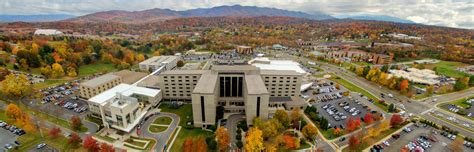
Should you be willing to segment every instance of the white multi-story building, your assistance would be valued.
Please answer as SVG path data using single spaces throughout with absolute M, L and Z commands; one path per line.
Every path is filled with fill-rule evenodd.
M 181 59 L 180 58 L 179 56 L 155 56 L 139 63 L 139 66 L 140 70 L 145 71 L 154 71 L 163 66 L 165 66 L 166 67 L 162 70 L 169 70 L 173 69 L 177 66 L 177 62 Z

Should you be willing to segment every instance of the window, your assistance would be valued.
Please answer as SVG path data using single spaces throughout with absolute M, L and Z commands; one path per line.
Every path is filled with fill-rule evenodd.
M 204 100 L 204 96 L 201 96 L 201 109 L 202 121 L 205 122 L 205 115 Z
M 256 116 L 259 117 L 260 113 L 260 97 L 257 97 L 257 111 Z

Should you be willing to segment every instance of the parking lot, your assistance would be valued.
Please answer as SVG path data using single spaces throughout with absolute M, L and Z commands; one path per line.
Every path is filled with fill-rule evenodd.
M 472 108 L 472 106 L 468 108 L 464 108 L 453 104 L 445 104 L 441 106 L 443 107 L 441 108 L 447 109 L 445 110 L 451 111 L 457 113 L 461 115 L 464 115 L 471 118 L 474 118 L 474 108 Z M 474 102 L 474 99 L 470 99 L 473 100 Z
M 39 105 L 34 103 L 33 101 L 29 103 L 31 106 L 35 107 L 44 112 L 64 119 L 69 119 L 73 116 L 78 115 L 82 115 L 86 113 L 88 109 L 87 102 L 81 99 L 76 95 L 79 89 L 78 84 L 79 86 L 79 81 L 75 80 L 75 81 L 70 82 L 60 85 L 53 87 L 48 88 L 41 90 L 44 96 Z
M 352 93 L 348 96 L 345 96 L 342 94 L 348 90 L 342 87 L 343 86 L 336 87 L 336 84 L 331 82 L 322 83 L 316 84 L 312 87 L 312 90 L 308 90 L 305 94 L 308 98 L 312 98 L 316 101 L 312 104 L 317 108 L 319 115 L 327 119 L 330 127 L 336 127 L 344 129 L 346 124 L 346 120 L 351 117 L 357 119 L 362 118 L 366 113 L 371 111 L 369 107 L 365 104 L 370 102 L 366 101 L 361 100 L 367 100 Z M 373 111 L 374 113 L 377 111 Z M 315 91 L 315 93 L 312 92 Z
M 442 118 L 449 120 L 447 121 L 451 121 L 451 122 L 462 126 L 468 129 L 472 129 L 470 128 L 474 126 L 474 125 L 469 122 L 463 121 L 464 120 L 459 120 L 454 117 L 445 115 L 445 114 L 437 112 L 435 112 L 433 113 L 440 117 L 444 117 Z
M 9 131 L 5 129 L 1 128 L 0 129 L 0 145 L 3 147 L 0 149 L 5 149 L 4 145 L 9 144 L 15 145 L 14 142 L 16 139 L 17 137 L 18 136 Z
M 372 149 L 379 148 L 384 148 L 381 150 L 388 152 L 398 152 L 404 147 L 406 147 L 413 151 L 416 149 L 423 149 L 424 151 L 437 152 L 441 152 L 450 151 L 447 146 L 456 138 L 451 136 L 451 138 L 446 137 L 442 135 L 442 131 L 438 130 L 426 125 L 422 124 L 415 124 L 405 128 L 400 132 L 393 135 L 387 140 L 383 141 L 376 145 L 371 147 Z M 464 151 L 472 151 L 471 147 L 464 146 Z
M 27 151 L 30 152 L 57 152 L 60 150 L 58 150 L 53 147 L 49 145 L 45 145 L 44 147 L 38 149 L 37 146 L 37 145 L 33 147 L 30 147 L 32 148 Z

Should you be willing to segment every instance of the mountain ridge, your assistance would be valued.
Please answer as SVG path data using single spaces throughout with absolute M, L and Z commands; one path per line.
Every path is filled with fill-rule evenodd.
M 242 17 L 271 16 L 280 16 L 302 18 L 315 20 L 334 19 L 332 16 L 322 13 L 316 13 L 310 14 L 298 11 L 291 11 L 282 9 L 265 7 L 249 6 L 234 5 L 230 6 L 224 5 L 210 8 L 200 8 L 181 11 L 177 11 L 169 9 L 154 8 L 146 10 L 138 11 L 133 11 L 113 10 L 93 13 L 66 20 L 64 21 L 81 22 L 107 22 L 130 23 L 142 23 L 162 21 L 170 19 L 180 18 L 199 17 L 217 17 L 221 16 Z

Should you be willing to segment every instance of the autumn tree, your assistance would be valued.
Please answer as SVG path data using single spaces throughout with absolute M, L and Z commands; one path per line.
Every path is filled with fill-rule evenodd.
M 186 138 L 183 144 L 183 152 L 193 152 L 194 148 L 193 150 L 193 142 L 192 138 Z
M 366 113 L 366 115 L 364 115 L 364 122 L 367 124 L 371 124 L 374 120 L 373 115 L 370 113 Z
M 357 149 L 359 144 L 360 144 L 360 142 L 358 138 L 356 136 L 352 135 L 349 139 L 349 148 L 353 150 Z
M 115 152 L 115 149 L 110 145 L 106 143 L 102 143 L 100 146 L 100 152 Z
M 51 66 L 47 65 L 43 67 L 40 69 L 41 74 L 46 77 L 48 78 L 52 76 L 52 70 Z
M 288 149 L 294 149 L 299 148 L 300 144 L 299 139 L 291 136 L 289 135 L 284 135 L 283 138 L 283 140 L 285 144 L 285 148 Z
M 202 137 L 198 137 L 195 144 L 194 143 L 195 148 L 194 146 L 194 151 L 199 152 L 206 152 L 207 150 L 207 146 L 205 138 L 201 136 Z
M 230 142 L 230 137 L 229 133 L 225 127 L 219 127 L 216 132 L 216 136 L 219 146 L 219 151 L 227 151 L 227 148 Z
M 346 120 L 346 125 L 347 129 L 346 130 L 347 132 L 351 132 L 355 130 L 359 127 L 360 127 L 360 119 L 354 119 L 353 117 L 349 117 L 347 121 Z
M 297 108 L 296 108 L 292 110 L 290 114 L 290 116 L 292 123 L 298 123 L 298 122 L 301 118 L 301 110 Z
M 288 128 L 290 125 L 290 119 L 286 111 L 284 110 L 278 109 L 275 113 L 273 118 L 277 119 L 285 128 Z
M 340 84 L 336 83 L 335 86 L 335 87 L 338 91 L 340 88 Z
M 390 125 L 393 127 L 398 127 L 403 123 L 403 119 L 399 114 L 396 114 L 392 115 L 392 116 L 390 120 Z
M 262 136 L 265 140 L 271 137 L 274 137 L 278 135 L 280 130 L 283 128 L 282 124 L 276 119 L 271 119 L 269 120 L 264 122 L 259 126 L 255 126 L 258 127 L 261 131 L 262 129 Z
M 11 103 L 7 105 L 5 112 L 7 117 L 9 117 L 11 119 L 15 120 L 21 118 L 22 114 L 23 116 L 21 109 L 15 104 Z
M 434 86 L 432 85 L 430 85 L 426 87 L 426 94 L 428 95 L 432 95 L 434 91 Z
M 318 132 L 317 128 L 314 126 L 310 124 L 308 124 L 304 126 L 302 130 L 303 135 L 307 138 L 312 139 L 313 139 L 317 136 Z
M 72 77 L 76 77 L 77 75 L 76 69 L 73 67 L 68 67 L 67 70 L 67 76 Z
M 448 147 L 454 152 L 463 152 L 464 147 L 463 146 L 463 142 L 464 142 L 463 138 L 459 137 L 457 137 L 454 141 L 450 143 Z
M 262 132 L 260 129 L 253 127 L 252 127 L 247 133 L 244 147 L 246 151 L 253 152 L 258 151 L 262 151 L 264 150 L 264 146 L 263 141 Z
M 407 93 L 408 90 L 407 90 L 409 86 L 409 84 L 408 80 L 404 79 L 405 80 L 402 80 L 400 84 L 399 89 L 402 93 Z
M 92 152 L 98 152 L 99 150 L 99 145 L 95 139 L 93 138 L 91 137 L 93 136 L 87 136 L 83 141 L 83 147 L 89 151 Z
M 51 138 L 56 138 L 59 134 L 61 131 L 62 130 L 58 127 L 53 127 L 55 128 L 50 129 L 49 134 L 49 136 L 53 137 Z
M 70 119 L 71 123 L 70 121 L 71 128 L 73 128 L 75 130 L 80 130 L 81 126 L 82 128 L 82 123 L 80 118 L 78 116 L 74 116 Z
M 19 74 L 18 76 L 14 74 L 9 74 L 11 75 L 6 76 L 4 80 L 0 82 L 1 92 L 5 95 L 9 97 L 17 98 L 21 98 L 25 96 L 30 94 L 33 91 L 32 86 L 30 82 L 26 76 L 22 74 Z
M 178 61 L 177 62 L 177 66 L 179 67 L 183 67 L 185 65 L 184 61 L 180 60 Z
M 77 134 L 76 133 L 72 133 L 69 139 L 68 140 L 68 144 L 72 145 L 73 147 L 77 147 L 82 141 L 81 137 Z
M 60 77 L 64 75 L 64 71 L 62 67 L 59 63 L 55 63 L 53 64 L 52 65 L 52 74 L 51 74 L 53 78 L 57 78 Z

